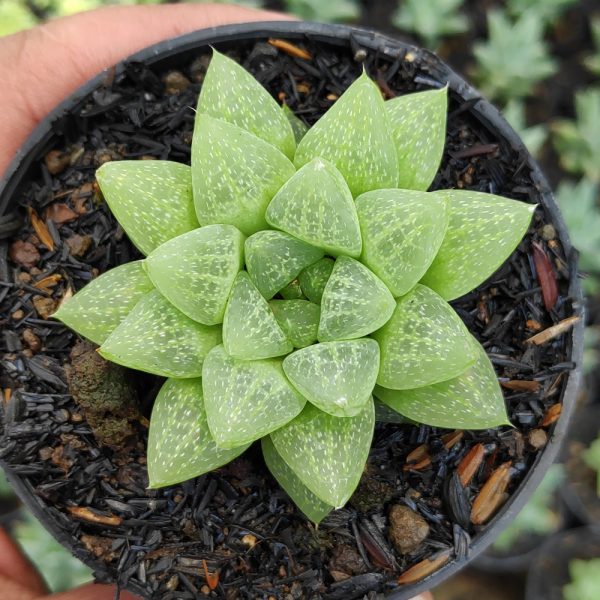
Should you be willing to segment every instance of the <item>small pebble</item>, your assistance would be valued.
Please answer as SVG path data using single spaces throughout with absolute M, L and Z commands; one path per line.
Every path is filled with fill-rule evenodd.
M 246 534 L 241 539 L 242 543 L 250 548 L 252 548 L 256 545 L 257 541 L 257 539 L 254 535 L 250 534 Z
M 55 300 L 51 298 L 43 296 L 33 296 L 33 302 L 34 306 L 39 317 L 43 319 L 48 319 L 56 310 L 56 306 L 57 304 Z
M 429 535 L 429 526 L 427 522 L 423 517 L 406 506 L 400 505 L 393 505 L 390 510 L 389 515 L 390 526 L 389 529 L 389 536 L 397 551 L 401 554 L 408 554 L 413 552 L 419 548 Z
M 188 88 L 191 83 L 189 79 L 179 71 L 171 71 L 164 77 L 163 81 L 165 85 L 165 89 L 166 93 L 170 95 L 174 95 L 180 93 L 184 91 Z
M 546 445 L 548 440 L 548 436 L 546 432 L 542 429 L 534 429 L 529 432 L 527 436 L 527 440 L 530 446 L 537 450 L 541 449 Z
M 541 234 L 542 238 L 546 241 L 549 241 L 555 239 L 556 235 L 555 227 L 551 224 L 546 224 L 542 227 Z
M 9 258 L 15 263 L 26 268 L 30 268 L 36 265 L 40 258 L 40 255 L 36 247 L 30 242 L 21 240 L 17 240 L 11 244 L 9 252 Z
M 75 257 L 81 257 L 85 255 L 90 248 L 92 244 L 92 238 L 90 235 L 86 235 L 82 236 L 78 234 L 75 234 L 67 239 L 66 242 L 70 250 L 71 255 Z
M 41 349 L 42 345 L 40 338 L 34 333 L 32 329 L 27 328 L 23 331 L 22 338 L 25 343 L 33 352 L 37 352 Z
M 21 320 L 25 315 L 24 311 L 20 309 L 18 309 L 12 313 L 11 318 L 16 321 Z
M 58 150 L 52 150 L 44 157 L 44 161 L 46 166 L 48 170 L 52 175 L 56 175 L 61 173 L 70 163 L 70 155 L 62 152 Z

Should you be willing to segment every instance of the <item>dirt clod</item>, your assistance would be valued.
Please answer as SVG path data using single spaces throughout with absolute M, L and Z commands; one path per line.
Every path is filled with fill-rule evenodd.
M 44 160 L 46 166 L 51 175 L 55 175 L 60 174 L 70 163 L 70 155 L 59 150 L 52 150 L 45 155 Z
M 165 92 L 170 95 L 174 95 L 180 93 L 184 91 L 188 88 L 191 83 L 189 79 L 185 75 L 179 71 L 171 71 L 164 77 L 163 81 L 165 85 Z
M 15 263 L 26 268 L 30 268 L 36 265 L 40 258 L 40 254 L 34 245 L 30 242 L 21 240 L 17 240 L 10 246 L 9 255 L 10 259 Z
M 65 240 L 70 250 L 71 255 L 75 257 L 83 257 L 90 248 L 92 244 L 92 238 L 90 235 L 86 235 L 82 236 L 78 234 L 76 234 Z
M 57 304 L 55 300 L 49 297 L 37 295 L 33 297 L 33 303 L 37 313 L 40 318 L 44 319 L 48 319 L 56 310 Z
M 397 551 L 401 554 L 409 554 L 418 549 L 429 534 L 429 526 L 426 520 L 420 515 L 408 507 L 401 505 L 394 505 L 390 508 L 389 515 L 390 526 L 389 529 L 389 536 Z

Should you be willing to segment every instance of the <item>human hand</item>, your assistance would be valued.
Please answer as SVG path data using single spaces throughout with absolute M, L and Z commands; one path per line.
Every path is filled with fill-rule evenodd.
M 3 91 L 0 97 L 0 130 L 3 134 L 0 149 L 0 179 L 5 172 L 15 153 L 38 123 L 62 100 L 93 76 L 148 45 L 198 29 L 241 22 L 293 19 L 287 15 L 220 4 L 196 5 L 179 4 L 152 6 L 113 6 L 64 18 L 0 39 L 0 79 L 3 83 Z M 113 600 L 115 593 L 114 586 L 89 584 L 67 592 L 50 596 L 42 578 L 17 546 L 4 531 L 0 529 L 0 600 Z M 120 600 L 135 600 L 135 596 L 123 591 Z M 426 593 L 412 600 L 432 600 L 431 594 Z

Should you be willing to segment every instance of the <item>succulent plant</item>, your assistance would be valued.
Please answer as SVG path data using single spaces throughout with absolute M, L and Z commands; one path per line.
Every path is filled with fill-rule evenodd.
M 449 303 L 486 280 L 509 256 L 527 230 L 535 206 L 480 192 L 459 190 L 427 191 L 439 167 L 444 147 L 448 89 L 428 90 L 385 101 L 375 83 L 364 72 L 311 129 L 300 127 L 289 109 L 284 111 L 248 71 L 216 50 L 201 89 L 192 144 L 191 167 L 166 161 L 125 161 L 105 163 L 97 172 L 97 180 L 112 212 L 145 258 L 118 267 L 98 277 L 60 307 L 55 317 L 99 345 L 100 355 L 119 364 L 169 378 L 158 394 L 152 413 L 148 446 L 149 485 L 154 488 L 178 483 L 226 464 L 260 438 L 268 468 L 304 513 L 318 523 L 332 508 L 344 505 L 357 485 L 369 453 L 375 423 L 374 397 L 407 419 L 441 427 L 487 428 L 509 423 L 503 397 L 489 359 Z

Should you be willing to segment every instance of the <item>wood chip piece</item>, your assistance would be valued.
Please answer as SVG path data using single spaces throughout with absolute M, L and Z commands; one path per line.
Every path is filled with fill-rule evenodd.
M 506 498 L 506 489 L 510 481 L 512 475 L 511 471 L 512 461 L 507 461 L 495 469 L 474 500 L 471 512 L 471 522 L 475 525 L 481 525 L 488 521 L 503 503 Z
M 299 58 L 306 60 L 311 60 L 312 56 L 310 52 L 291 43 L 287 41 L 279 39 L 271 38 L 268 41 L 268 43 L 276 48 L 289 55 L 294 57 Z
M 96 512 L 88 507 L 70 506 L 66 508 L 70 514 L 79 519 L 93 523 L 109 526 L 119 526 L 122 522 L 122 518 L 114 515 L 104 515 Z
M 452 550 L 446 550 L 430 558 L 425 559 L 410 568 L 401 575 L 397 580 L 397 584 L 404 585 L 414 583 L 423 579 L 436 571 L 448 562 L 452 554 Z
M 55 248 L 54 241 L 45 222 L 40 218 L 32 207 L 28 207 L 28 212 L 32 226 L 36 234 L 42 243 L 52 252 Z
M 482 463 L 485 455 L 485 447 L 483 443 L 478 443 L 470 449 L 458 465 L 457 470 L 462 487 L 466 487 L 469 484 Z
M 532 343 L 536 345 L 541 345 L 561 335 L 571 329 L 574 325 L 576 323 L 581 320 L 581 316 L 571 316 L 544 330 L 525 340 L 525 343 Z
M 562 403 L 556 403 L 549 408 L 540 423 L 540 427 L 547 427 L 556 422 L 560 416 L 562 412 Z

